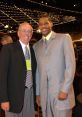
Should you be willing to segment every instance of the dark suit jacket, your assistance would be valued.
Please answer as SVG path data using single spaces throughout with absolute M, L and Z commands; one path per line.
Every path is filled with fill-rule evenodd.
M 2 49 L 0 53 L 0 103 L 3 102 L 9 101 L 10 103 L 10 111 L 13 112 L 17 113 L 21 112 L 23 106 L 24 100 L 25 83 L 26 77 L 26 65 L 24 56 L 21 45 L 20 44 L 18 40 L 17 42 L 15 42 L 11 44 L 5 45 Z M 30 47 L 31 52 L 32 64 L 33 81 L 34 90 L 35 92 L 35 76 L 36 66 L 36 62 L 34 52 L 32 47 Z

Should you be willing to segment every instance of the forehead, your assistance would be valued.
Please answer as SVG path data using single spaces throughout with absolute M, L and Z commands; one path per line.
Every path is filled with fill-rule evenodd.
M 32 31 L 32 28 L 30 24 L 26 23 L 22 23 L 21 25 L 20 23 L 19 29 L 31 29 Z
M 48 17 L 43 17 L 39 19 L 39 23 L 51 22 Z

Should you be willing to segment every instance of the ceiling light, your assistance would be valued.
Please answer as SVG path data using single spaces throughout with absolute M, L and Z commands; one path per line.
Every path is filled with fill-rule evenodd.
M 9 28 L 9 25 L 5 25 L 4 28 Z

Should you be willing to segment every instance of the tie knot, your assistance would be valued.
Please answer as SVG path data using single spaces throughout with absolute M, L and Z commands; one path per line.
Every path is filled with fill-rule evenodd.
M 25 47 L 25 59 L 30 59 L 30 54 L 28 49 L 26 45 Z
M 48 41 L 45 37 L 45 44 L 47 48 L 48 45 Z

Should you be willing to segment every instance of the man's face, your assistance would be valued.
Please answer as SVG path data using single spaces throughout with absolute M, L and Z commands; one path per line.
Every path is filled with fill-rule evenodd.
M 39 28 L 41 31 L 43 36 L 47 36 L 50 32 L 52 29 L 53 24 L 52 24 L 51 20 L 50 22 L 47 17 L 42 17 L 44 18 L 40 18 L 39 21 Z
M 32 26 L 27 23 L 22 23 L 24 24 L 21 24 L 18 30 L 18 36 L 21 41 L 25 44 L 28 44 L 32 37 L 33 31 L 32 27 L 30 27 Z

